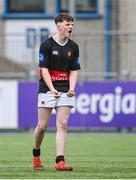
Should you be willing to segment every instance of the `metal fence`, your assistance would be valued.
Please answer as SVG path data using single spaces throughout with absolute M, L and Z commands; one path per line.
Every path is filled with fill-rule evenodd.
M 135 51 L 136 43 L 136 32 L 111 32 L 83 32 L 76 34 L 74 34 L 72 38 L 78 43 L 80 48 L 80 52 L 81 66 L 82 68 L 79 74 L 80 80 L 104 80 L 105 78 L 115 80 L 136 80 L 136 69 L 135 71 L 136 63 L 136 49 Z M 8 77 L 8 73 L 21 73 L 24 71 L 19 71 L 11 70 L 7 67 L 12 65 L 5 62 L 9 61 L 23 68 L 30 74 L 26 77 L 33 78 L 37 78 L 36 73 L 38 65 L 38 52 L 41 41 L 39 35 L 35 36 L 32 35 L 28 37 L 24 34 L 0 34 L 0 77 Z M 110 38 L 110 58 L 107 60 L 110 61 L 110 72 L 106 73 L 106 61 L 107 63 L 106 54 L 106 38 L 107 34 Z M 7 74 L 1 74 L 6 72 Z

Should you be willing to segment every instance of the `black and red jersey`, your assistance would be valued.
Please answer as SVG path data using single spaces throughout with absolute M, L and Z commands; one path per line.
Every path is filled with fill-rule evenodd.
M 47 68 L 48 69 L 51 76 L 52 81 L 55 89 L 61 92 L 67 92 L 69 89 L 69 75 L 70 71 L 79 70 L 80 68 L 79 52 L 79 48 L 77 44 L 73 41 L 70 39 L 64 44 L 66 45 L 61 45 L 55 41 L 53 37 L 50 37 L 50 38 L 43 42 L 42 43 L 40 47 L 39 54 L 39 62 L 40 72 L 39 89 L 39 93 L 45 93 L 50 90 L 49 89 L 45 83 L 42 76 L 41 69 L 43 67 Z

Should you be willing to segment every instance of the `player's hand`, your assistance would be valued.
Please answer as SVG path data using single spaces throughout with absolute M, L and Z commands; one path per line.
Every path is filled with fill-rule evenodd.
M 59 92 L 55 89 L 51 90 L 52 93 L 55 98 L 59 98 L 61 93 Z
M 75 96 L 75 92 L 73 90 L 69 90 L 67 93 L 68 98 L 69 97 L 71 97 Z

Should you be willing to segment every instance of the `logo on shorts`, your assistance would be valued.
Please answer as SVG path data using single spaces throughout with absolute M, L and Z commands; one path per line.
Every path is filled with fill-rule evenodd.
M 45 102 L 43 101 L 41 101 L 41 104 L 45 104 Z

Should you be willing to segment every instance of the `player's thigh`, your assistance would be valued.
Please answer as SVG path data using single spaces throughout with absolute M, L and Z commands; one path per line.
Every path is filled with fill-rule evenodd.
M 68 120 L 71 112 L 71 107 L 69 106 L 59 106 L 61 107 L 56 107 L 56 125 L 62 124 L 67 125 Z
M 41 107 L 39 108 L 38 109 L 38 124 L 40 124 L 42 126 L 48 126 L 49 123 L 52 110 L 52 108 L 47 108 L 43 107 L 45 108 Z

